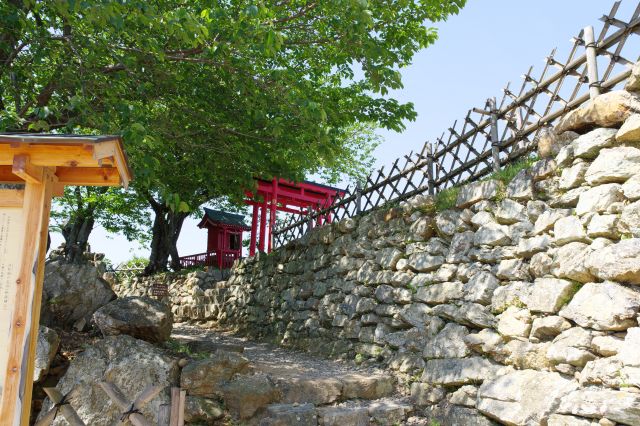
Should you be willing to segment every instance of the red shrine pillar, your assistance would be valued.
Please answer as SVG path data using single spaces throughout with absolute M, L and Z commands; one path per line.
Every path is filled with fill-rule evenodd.
M 250 256 L 254 256 L 256 253 L 257 228 L 259 210 L 257 204 L 254 204 L 253 207 L 252 220 L 252 224 L 250 238 L 250 253 L 249 251 Z
M 271 199 L 269 219 L 269 231 L 268 248 L 268 252 L 272 252 L 273 242 L 273 230 L 275 225 L 276 217 L 277 197 L 278 187 L 278 183 L 277 178 L 274 178 L 272 182 L 273 193 Z
M 265 247 L 266 222 L 267 210 L 267 203 L 266 198 L 260 207 L 260 236 L 258 249 L 264 253 Z

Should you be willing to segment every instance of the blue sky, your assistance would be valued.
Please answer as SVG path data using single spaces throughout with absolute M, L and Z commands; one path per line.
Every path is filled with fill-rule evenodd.
M 401 133 L 379 130 L 384 141 L 375 153 L 377 167 L 390 164 L 398 156 L 421 149 L 425 140 L 433 140 L 473 107 L 483 107 L 487 97 L 500 96 L 502 88 L 510 81 L 519 86 L 522 76 L 532 64 L 537 69 L 544 67 L 544 59 L 555 46 L 560 53 L 555 58 L 564 59 L 570 47 L 570 38 L 578 34 L 581 28 L 587 25 L 594 25 L 597 35 L 602 24 L 598 19 L 611 8 L 613 0 L 468 0 L 467 6 L 456 16 L 435 25 L 439 30 L 439 39 L 436 44 L 417 54 L 412 65 L 402 70 L 404 86 L 402 90 L 393 91 L 390 95 L 402 102 L 412 102 L 418 114 L 417 121 L 406 123 L 406 130 Z M 99 227 L 93 233 L 90 240 L 93 251 L 106 253 L 107 257 L 117 264 L 136 255 L 146 256 L 147 250 L 119 236 L 109 236 Z M 206 251 L 206 233 L 196 227 L 198 220 L 189 218 L 185 222 L 178 246 L 181 256 Z M 618 15 L 628 19 L 638 2 L 634 0 L 624 0 Z M 54 246 L 63 240 L 60 235 L 52 235 Z

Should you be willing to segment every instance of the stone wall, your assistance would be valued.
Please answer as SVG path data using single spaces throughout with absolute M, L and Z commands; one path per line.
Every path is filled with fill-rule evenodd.
M 135 296 L 147 296 L 160 300 L 170 306 L 176 321 L 203 321 L 217 319 L 219 310 L 217 304 L 218 300 L 224 299 L 219 290 L 212 290 L 220 285 L 224 287 L 225 283 L 221 282 L 223 278 L 219 269 L 209 271 L 194 271 L 186 273 L 172 273 L 160 274 L 149 277 L 136 277 L 119 280 L 111 274 L 109 280 L 115 293 L 120 297 Z M 165 297 L 153 297 L 153 287 L 158 284 L 166 286 L 168 293 Z
M 364 363 L 382 362 L 404 376 L 415 402 L 428 410 L 463 406 L 505 424 L 587 425 L 598 421 L 602 424 L 640 424 L 640 328 L 637 323 L 640 303 L 640 148 L 640 96 L 619 90 L 601 96 L 584 107 L 565 116 L 556 127 L 539 137 L 539 160 L 507 182 L 492 178 L 459 189 L 455 208 L 437 212 L 435 199 L 422 195 L 395 206 L 317 229 L 271 254 L 247 259 L 236 267 L 230 279 L 210 291 L 212 301 L 208 312 L 221 324 L 232 325 L 250 335 L 333 356 L 352 358 Z M 636 67 L 630 88 L 638 80 Z
M 321 227 L 271 254 L 246 259 L 236 266 L 230 278 L 213 286 L 204 273 L 192 274 L 170 284 L 172 308 L 178 318 L 208 319 L 238 329 L 251 336 L 363 363 L 381 363 L 396 371 L 417 404 L 427 412 L 445 413 L 444 424 L 481 424 L 489 418 L 505 424 L 591 425 L 640 425 L 640 291 L 640 95 L 626 91 L 614 91 L 601 96 L 563 118 L 558 125 L 541 136 L 537 144 L 540 159 L 508 180 L 508 173 L 458 189 L 456 205 L 442 211 L 443 200 L 421 195 L 395 206 Z M 627 88 L 640 88 L 640 69 L 636 67 Z

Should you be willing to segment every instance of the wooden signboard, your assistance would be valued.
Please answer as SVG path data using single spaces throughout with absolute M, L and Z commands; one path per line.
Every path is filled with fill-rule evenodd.
M 0 426 L 29 425 L 36 343 L 39 323 L 49 218 L 52 196 L 61 195 L 66 185 L 109 186 L 128 185 L 131 177 L 120 138 L 116 136 L 95 136 L 16 134 L 0 134 Z

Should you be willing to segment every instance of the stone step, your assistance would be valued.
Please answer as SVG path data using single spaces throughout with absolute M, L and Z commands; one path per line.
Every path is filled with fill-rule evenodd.
M 276 378 L 276 384 L 283 394 L 282 403 L 311 403 L 315 405 L 325 405 L 340 401 L 355 399 L 373 400 L 392 395 L 395 391 L 394 380 L 391 376 L 377 375 L 366 376 L 359 374 L 350 374 L 340 377 L 308 377 L 304 376 L 296 377 Z
M 407 401 L 402 399 L 383 398 L 371 401 L 352 401 L 330 406 L 316 407 L 312 404 L 274 404 L 267 407 L 262 418 L 258 424 L 262 426 L 384 426 L 390 426 L 403 423 L 413 409 L 412 405 Z

